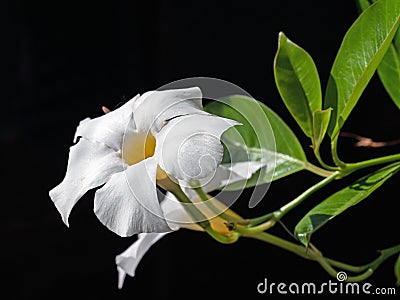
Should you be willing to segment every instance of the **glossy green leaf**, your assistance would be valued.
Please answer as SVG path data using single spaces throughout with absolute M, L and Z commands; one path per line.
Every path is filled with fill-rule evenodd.
M 332 139 L 336 137 L 344 123 L 353 109 L 389 47 L 399 25 L 400 19 L 400 1 L 396 0 L 380 0 L 368 8 L 360 15 L 347 32 L 343 40 L 332 67 L 325 95 L 325 108 L 332 107 L 333 109 L 330 123 L 328 128 L 328 132 Z
M 377 189 L 388 179 L 400 170 L 400 162 L 395 163 L 380 169 L 356 181 L 349 186 L 335 193 L 309 211 L 295 227 L 295 233 L 297 237 L 303 244 L 307 245 L 312 234 L 332 219 L 342 213 L 349 208 L 357 204 L 366 198 Z
M 398 29 L 385 55 L 382 60 L 377 69 L 379 77 L 383 84 L 386 90 L 399 109 L 400 107 L 400 30 Z M 373 3 L 377 0 L 372 1 L 364 0 L 358 0 L 358 3 L 362 12 L 369 7 Z
M 226 147 L 228 154 L 224 156 L 226 161 L 226 157 L 230 157 L 229 161 L 233 162 L 248 161 L 261 161 L 265 163 L 266 167 L 256 174 L 246 183 L 246 187 L 252 186 L 278 179 L 298 171 L 305 169 L 308 165 L 305 154 L 300 143 L 294 134 L 281 118 L 269 108 L 262 103 L 250 97 L 239 95 L 234 95 L 211 103 L 205 106 L 205 110 L 213 114 L 232 119 L 241 123 L 244 125 L 233 127 L 224 133 L 222 137 L 222 141 Z M 241 186 L 243 187 L 242 183 L 237 183 L 226 188 L 234 189 Z
M 400 254 L 395 264 L 395 270 L 394 268 L 396 278 L 397 280 L 396 285 L 399 286 L 400 286 Z
M 276 84 L 279 92 L 285 104 L 289 111 L 306 135 L 311 138 L 313 127 L 312 123 L 313 119 L 313 112 L 322 108 L 322 95 L 319 76 L 314 62 L 309 54 L 303 49 L 291 41 L 281 32 L 279 35 L 279 40 L 278 49 L 274 61 L 274 72 Z
M 329 108 L 325 110 L 318 110 L 314 112 L 313 117 L 313 139 L 312 137 L 314 153 L 319 153 L 319 149 L 327 130 L 329 124 L 332 108 Z
M 400 110 L 400 31 L 398 30 L 394 38 L 394 43 L 391 44 L 385 55 L 378 68 L 378 74 L 386 90 L 396 105 Z

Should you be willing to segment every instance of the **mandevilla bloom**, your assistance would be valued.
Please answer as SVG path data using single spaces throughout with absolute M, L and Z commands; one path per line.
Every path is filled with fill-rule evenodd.
M 95 119 L 86 119 L 81 122 L 76 131 L 74 142 L 79 141 L 70 150 L 67 170 L 64 180 L 49 193 L 66 226 L 71 211 L 76 202 L 89 190 L 104 185 L 95 192 L 94 207 L 95 214 L 104 225 L 120 236 L 127 236 L 144 232 L 168 232 L 174 229 L 166 220 L 159 200 L 156 186 L 157 182 L 171 177 L 175 182 L 200 180 L 213 176 L 221 162 L 223 154 L 223 149 L 220 139 L 223 132 L 235 125 L 240 125 L 235 121 L 212 115 L 203 110 L 201 90 L 197 87 L 192 88 L 158 91 L 152 91 L 136 96 L 119 108 Z

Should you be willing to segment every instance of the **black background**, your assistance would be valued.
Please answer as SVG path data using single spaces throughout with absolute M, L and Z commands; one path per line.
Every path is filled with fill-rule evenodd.
M 148 252 L 139 266 L 135 278 L 127 278 L 123 290 L 117 290 L 117 273 L 113 259 L 134 241 L 135 237 L 121 238 L 106 229 L 93 214 L 93 191 L 89 193 L 78 202 L 70 217 L 70 228 L 65 227 L 47 192 L 61 181 L 65 173 L 69 147 L 78 122 L 83 118 L 100 116 L 102 104 L 113 108 L 137 94 L 155 89 L 174 80 L 197 76 L 214 77 L 229 81 L 241 87 L 276 111 L 298 135 L 311 161 L 315 162 L 308 147 L 309 141 L 305 139 L 281 101 L 274 83 L 272 68 L 279 30 L 307 50 L 316 62 L 321 78 L 321 85 L 325 86 L 335 54 L 346 31 L 358 15 L 354 1 L 211 1 L 146 1 L 68 2 L 2 1 L 1 18 L 4 22 L 1 57 L 5 81 L 2 89 L 1 146 L 2 185 L 0 229 L 1 299 L 79 298 L 85 296 L 91 299 L 138 299 L 151 298 L 174 299 L 209 296 L 221 298 L 236 298 L 241 294 L 250 299 L 264 297 L 257 294 L 256 285 L 266 277 L 271 282 L 327 282 L 330 278 L 317 264 L 258 241 L 244 239 L 233 245 L 221 245 L 200 233 L 182 230 L 165 237 Z M 331 222 L 313 237 L 313 241 L 326 255 L 355 264 L 362 264 L 376 257 L 376 251 L 398 243 L 398 211 L 397 178 L 393 178 L 371 197 Z M 380 140 L 398 139 L 399 118 L 397 110 L 375 75 L 343 129 Z M 263 202 L 254 209 L 248 209 L 245 196 L 233 207 L 243 215 L 251 217 L 278 208 L 320 179 L 316 175 L 301 172 L 273 183 Z M 352 141 L 341 139 L 338 154 L 348 162 L 399 152 L 399 147 L 380 149 L 362 149 L 353 147 Z M 355 179 L 356 175 L 332 184 L 285 217 L 284 222 L 291 230 L 303 214 L 327 195 Z M 378 287 L 392 287 L 395 281 L 393 270 L 394 258 L 390 258 L 368 281 Z M 291 240 L 291 238 L 279 225 L 271 231 Z

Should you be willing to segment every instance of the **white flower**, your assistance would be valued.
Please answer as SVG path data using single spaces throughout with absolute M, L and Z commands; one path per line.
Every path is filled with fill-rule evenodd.
M 68 218 L 75 203 L 89 190 L 104 185 L 95 192 L 94 211 L 101 222 L 111 230 L 122 237 L 144 232 L 168 232 L 174 229 L 166 220 L 158 198 L 156 181 L 167 178 L 167 174 L 178 181 L 200 180 L 213 174 L 222 160 L 223 150 L 220 140 L 222 133 L 232 126 L 240 124 L 234 121 L 211 115 L 203 111 L 201 90 L 197 87 L 193 88 L 148 92 L 140 96 L 138 95 L 117 109 L 97 118 L 83 120 L 77 129 L 74 141 L 79 140 L 70 150 L 67 170 L 64 180 L 49 193 L 65 224 L 68 225 Z
M 127 274 L 132 277 L 135 275 L 136 268 L 145 254 L 150 248 L 155 243 L 168 233 L 143 233 L 139 234 L 137 240 L 128 248 L 122 253 L 116 256 L 116 262 L 118 273 L 118 287 L 121 289 Z M 207 193 L 233 183 L 250 178 L 252 174 L 264 166 L 261 162 L 248 162 L 234 163 L 229 166 L 223 165 L 219 166 L 213 179 L 202 188 Z M 171 193 L 167 193 L 164 199 L 161 203 L 161 207 L 164 211 L 164 215 L 171 229 L 175 231 L 181 228 L 202 231 L 203 229 L 193 222 L 191 218 L 181 204 L 174 197 Z M 224 219 L 216 218 L 214 212 L 207 209 L 206 205 L 198 206 L 207 217 L 211 218 L 211 225 L 215 227 L 220 226 L 219 231 L 223 230 L 227 230 Z M 213 204 L 221 210 L 221 212 L 226 211 L 227 207 L 213 197 Z M 193 199 L 197 196 L 189 189 L 185 189 L 186 194 Z

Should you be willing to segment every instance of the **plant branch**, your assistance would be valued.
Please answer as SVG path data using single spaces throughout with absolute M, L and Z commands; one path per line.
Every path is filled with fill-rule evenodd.
M 395 154 L 387 156 L 380 157 L 360 162 L 354 163 L 347 163 L 346 168 L 345 175 L 348 175 L 353 172 L 361 169 L 377 165 L 393 162 L 400 161 L 400 152 L 399 154 Z
M 217 241 L 224 244 L 229 244 L 233 243 L 237 241 L 240 235 L 236 232 L 231 232 L 228 234 L 222 234 L 216 231 L 212 228 L 210 223 L 206 216 L 198 209 L 196 208 L 194 204 L 186 195 L 182 190 L 178 184 L 173 189 L 169 189 L 170 193 L 171 191 L 177 199 L 184 204 L 184 208 L 196 223 L 203 228 L 204 231 L 206 232 Z
M 289 212 L 300 204 L 310 196 L 314 193 L 334 180 L 340 175 L 340 171 L 335 171 L 328 177 L 322 180 L 305 191 L 293 200 L 283 206 L 278 210 L 272 213 L 267 214 L 258 218 L 250 219 L 248 225 L 244 227 L 238 225 L 237 230 L 242 233 L 251 233 L 262 232 L 274 226 L 276 222 Z M 258 223 L 257 221 L 262 221 L 262 223 Z
M 208 208 L 210 208 L 212 212 L 221 217 L 227 221 L 234 223 L 245 224 L 247 224 L 246 220 L 232 216 L 226 213 L 217 207 L 216 207 L 212 201 L 212 197 L 208 195 L 204 192 L 202 188 L 196 183 L 192 185 L 192 189 L 195 191 L 202 201 L 206 204 Z
M 337 136 L 331 140 L 331 150 L 332 158 L 335 163 L 340 169 L 344 169 L 346 168 L 346 164 L 342 161 L 340 159 L 338 156 L 337 152 L 337 148 L 338 136 Z
M 306 170 L 323 177 L 328 177 L 333 174 L 333 172 L 337 170 L 338 168 L 333 167 L 329 166 L 323 162 L 319 156 L 318 154 L 317 158 L 320 163 L 325 169 L 319 167 L 312 164 L 308 162 L 305 163 L 305 166 Z
M 364 280 L 371 276 L 380 264 L 390 257 L 400 252 L 400 245 L 395 246 L 381 251 L 381 255 L 376 259 L 370 263 L 363 266 L 353 266 L 348 264 L 324 257 L 320 251 L 314 246 L 310 244 L 309 249 L 301 245 L 290 242 L 281 238 L 265 232 L 260 232 L 256 233 L 244 233 L 243 237 L 253 238 L 270 244 L 295 254 L 306 259 L 318 262 L 323 269 L 331 276 L 336 278 L 339 272 L 333 267 L 337 267 L 343 270 L 349 271 L 357 275 L 347 277 L 346 282 L 359 282 Z
M 311 195 L 334 180 L 340 175 L 340 171 L 335 171 L 328 177 L 319 182 L 308 189 L 301 194 L 293 200 L 280 208 L 278 212 L 278 219 L 280 219 L 286 214 L 294 208 L 300 204 Z

